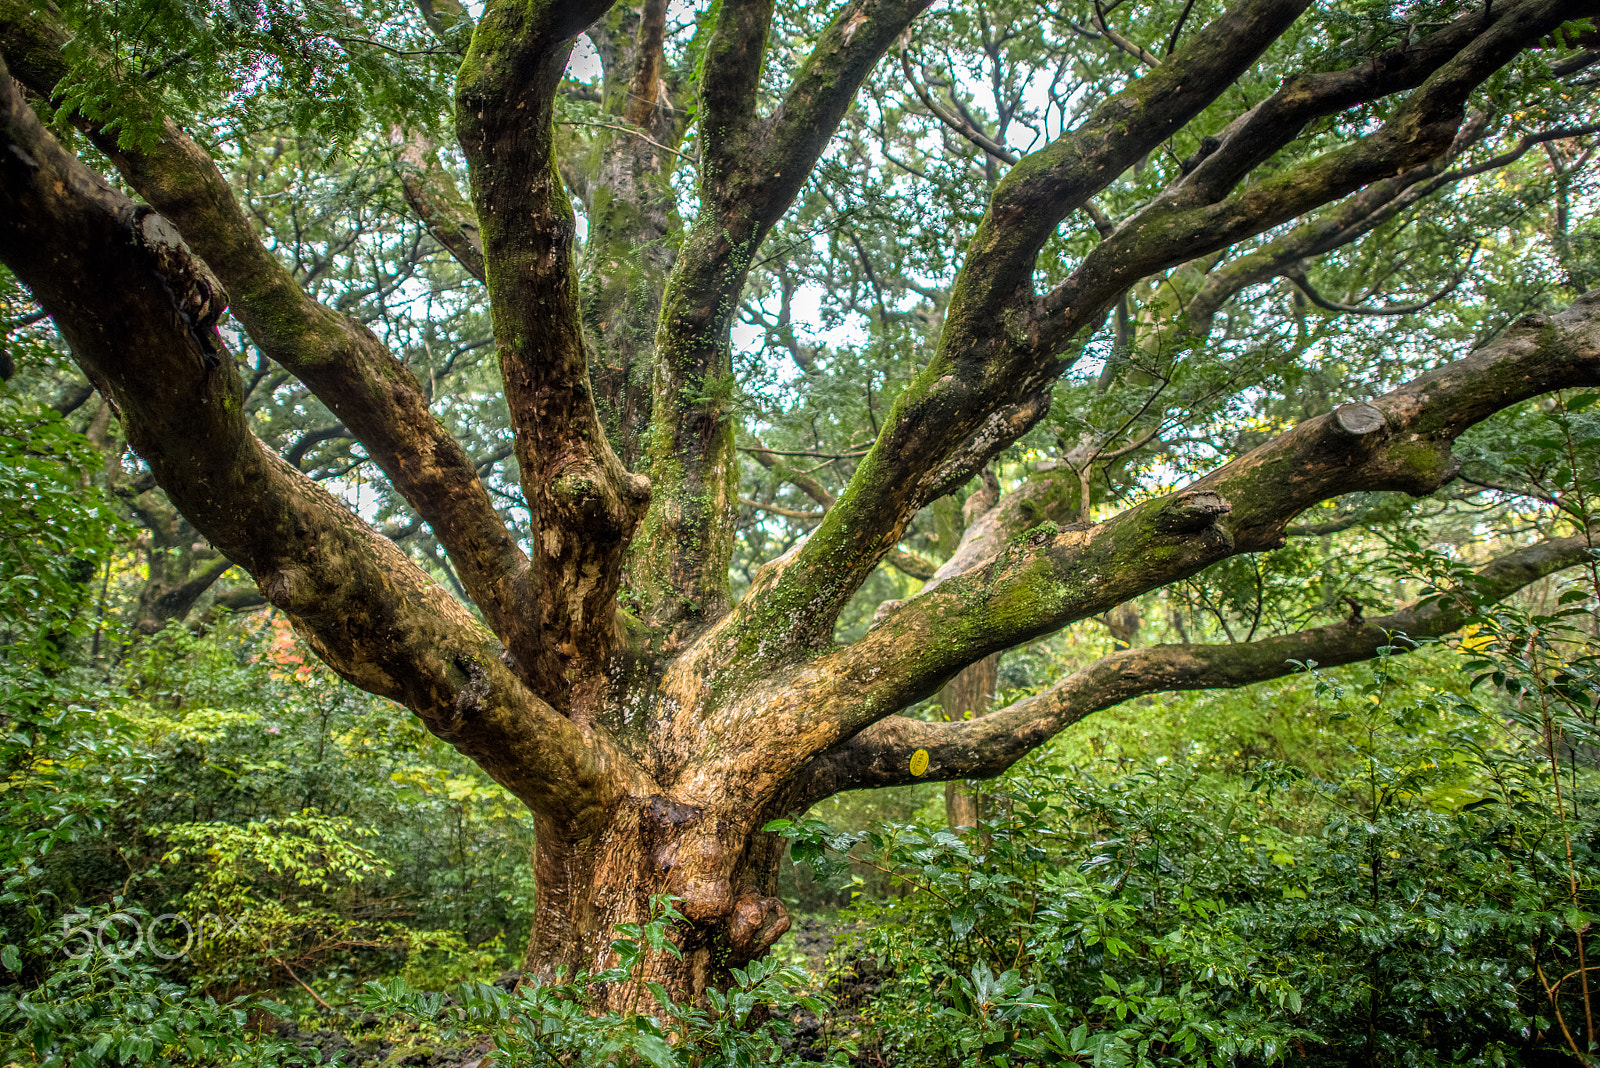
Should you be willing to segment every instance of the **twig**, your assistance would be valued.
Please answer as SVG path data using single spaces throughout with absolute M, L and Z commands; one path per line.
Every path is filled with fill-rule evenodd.
M 1184 25 L 1192 9 L 1194 0 L 1186 0 L 1178 19 L 1170 36 L 1166 50 L 1166 54 L 1170 56 L 1174 52 Z
M 638 137 L 653 146 L 670 153 L 698 166 L 699 162 L 698 158 L 689 155 L 655 140 L 636 128 L 621 125 L 579 120 L 556 120 L 555 125 L 584 126 L 607 129 L 631 134 Z
M 1565 1021 L 1559 1005 L 1556 988 L 1549 984 L 1536 957 L 1534 958 L 1535 969 L 1541 983 L 1544 987 L 1553 1009 L 1558 1023 L 1569 1046 L 1579 1063 L 1587 1065 L 1591 1063 L 1589 1059 L 1579 1048 Z
M 808 512 L 764 503 L 742 496 L 737 499 L 741 505 L 767 512 L 787 518 L 803 521 L 814 522 L 820 521 L 824 516 L 824 512 Z
M 1303 269 L 1296 267 L 1284 273 L 1289 278 L 1312 303 L 1321 308 L 1338 313 L 1372 316 L 1392 316 L 1409 314 L 1426 308 L 1442 299 L 1458 288 L 1472 264 L 1480 246 L 1475 243 L 1467 261 L 1444 288 L 1425 300 L 1406 304 L 1385 305 L 1380 307 L 1367 307 L 1333 301 L 1323 297 L 1312 287 Z
M 269 954 L 270 959 L 284 968 L 289 977 L 309 993 L 319 1005 L 331 1012 L 337 1011 L 329 1004 L 308 985 L 300 979 L 289 965 L 278 957 Z
M 327 38 L 347 47 L 353 44 L 367 45 L 400 57 L 408 57 L 438 55 L 446 55 L 461 56 L 461 52 L 451 49 L 408 50 L 397 48 L 369 38 L 340 36 L 329 34 Z
M 920 883 L 899 871 L 876 863 L 866 858 L 856 857 L 852 859 L 891 876 L 900 879 L 918 889 L 928 892 L 952 908 L 956 907 L 954 903 L 947 897 L 930 886 Z
M 918 81 L 913 72 L 909 58 L 903 51 L 900 55 L 901 65 L 910 88 L 927 109 L 942 123 L 997 160 L 1008 165 L 1013 165 L 1019 160 L 1016 155 L 978 129 L 972 124 L 944 109 Z
M 1161 66 L 1161 59 L 1138 44 L 1125 38 L 1110 28 L 1106 18 L 1118 5 L 1114 4 L 1109 8 L 1102 7 L 1097 0 L 1095 13 L 1091 16 L 1091 25 L 1116 47 L 1134 58 L 1145 67 L 1153 68 Z
M 788 456 L 835 460 L 858 458 L 867 454 L 873 443 L 869 443 L 857 451 L 840 454 L 800 451 L 784 450 L 766 448 L 738 447 L 740 451 L 748 453 L 765 453 L 777 456 Z

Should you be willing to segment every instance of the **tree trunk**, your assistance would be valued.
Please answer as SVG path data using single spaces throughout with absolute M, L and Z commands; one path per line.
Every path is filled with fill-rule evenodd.
M 676 109 L 668 94 L 662 53 L 666 0 L 650 0 L 641 11 L 619 6 L 588 31 L 601 56 L 604 69 L 603 109 L 615 125 L 599 129 L 585 156 L 568 165 L 565 172 L 585 206 L 590 224 L 582 259 L 584 321 L 596 344 L 598 359 L 591 369 L 601 419 L 621 461 L 632 470 L 640 459 L 651 408 L 651 369 L 662 294 L 676 258 L 673 236 L 681 227 L 669 178 L 677 153 L 666 146 L 679 141 L 682 109 Z
M 680 954 L 647 952 L 633 982 L 597 992 L 602 1005 L 615 1011 L 647 1006 L 652 998 L 642 984 L 657 981 L 679 1002 L 690 1003 L 724 981 L 728 971 L 763 955 L 790 927 L 790 916 L 774 894 L 785 840 L 761 832 L 748 811 L 739 811 L 739 798 L 730 798 L 725 811 L 717 813 L 694 809 L 659 795 L 624 800 L 599 832 L 576 839 L 539 820 L 536 853 L 537 914 L 522 968 L 540 982 L 564 982 L 581 972 L 595 973 L 615 963 L 614 941 L 618 924 L 644 924 L 652 918 L 652 896 L 671 894 L 682 917 L 670 931 Z

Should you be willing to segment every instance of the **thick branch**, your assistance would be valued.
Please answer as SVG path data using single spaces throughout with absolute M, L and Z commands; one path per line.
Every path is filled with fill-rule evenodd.
M 1357 623 L 1345 622 L 1237 645 L 1164 645 L 1116 652 L 1066 677 L 1042 693 L 970 722 L 929 723 L 895 716 L 879 722 L 820 756 L 797 784 L 800 808 L 847 789 L 998 775 L 1029 752 L 1083 717 L 1142 695 L 1173 691 L 1240 687 L 1298 672 L 1297 661 L 1332 667 L 1374 658 L 1385 645 L 1400 653 L 1414 647 L 1394 634 L 1415 640 L 1442 636 L 1460 628 L 1472 614 L 1470 603 L 1454 597 L 1434 597 L 1387 616 Z M 1480 570 L 1477 595 L 1489 601 L 1499 600 L 1552 573 L 1584 562 L 1592 554 L 1582 536 L 1545 542 L 1511 553 Z M 912 775 L 908 759 L 919 748 L 927 751 L 931 760 L 923 775 Z
M 1471 138 L 1459 136 L 1451 152 L 1430 162 L 1372 184 L 1284 234 L 1213 270 L 1186 307 L 1189 331 L 1199 339 L 1208 335 L 1216 312 L 1231 298 L 1245 288 L 1280 276 L 1303 261 L 1348 244 L 1397 215 L 1402 210 L 1438 187 L 1427 180 L 1436 176 Z M 1467 128 L 1481 135 L 1484 123 L 1480 120 Z
M 365 326 L 310 299 L 278 260 L 260 242 L 227 183 L 207 153 L 170 121 L 164 122 L 153 146 L 124 149 L 94 123 L 83 127 L 139 193 L 174 224 L 231 295 L 233 313 L 264 352 L 299 377 L 355 435 L 414 509 L 428 521 L 454 562 L 475 602 L 520 664 L 530 668 L 539 658 L 540 643 L 529 627 L 535 615 L 526 559 L 502 524 L 468 456 L 430 411 L 418 382 Z M 0 0 L 0 50 L 16 76 L 42 96 L 48 96 L 65 73 L 64 32 L 25 2 Z
M 240 589 L 225 591 L 217 595 L 214 602 L 216 606 L 234 612 L 252 611 L 268 607 L 270 603 L 260 593 L 258 589 Z
M 1169 583 L 1225 556 L 1279 547 L 1289 520 L 1321 501 L 1354 491 L 1398 490 L 1420 497 L 1437 489 L 1456 475 L 1450 444 L 1466 428 L 1511 404 L 1555 389 L 1600 382 L 1600 291 L 1595 291 L 1556 317 L 1527 316 L 1497 341 L 1367 404 L 1352 404 L 1303 423 L 1171 496 L 1142 504 L 1087 530 L 1066 530 L 1044 541 L 1036 551 L 1014 548 L 905 605 L 881 624 L 885 646 L 937 623 L 943 642 L 939 654 L 919 656 L 909 672 L 931 671 L 919 692 L 946 672 L 987 654 L 1122 602 L 1142 591 Z M 886 660 L 873 631 L 861 643 L 864 661 L 886 670 Z M 818 662 L 839 670 L 858 655 L 844 650 Z M 970 651 L 947 659 L 944 650 L 964 646 L 969 639 L 976 642 Z
M 1060 369 L 1053 346 L 1048 357 L 1024 364 L 1018 351 L 1033 351 L 1026 315 L 1015 314 L 1014 303 L 1031 299 L 1034 260 L 1059 222 L 1220 95 L 1304 9 L 1304 0 L 1247 0 L 1195 35 L 1182 50 L 1102 106 L 1084 124 L 1019 162 L 1001 181 L 971 243 L 953 294 L 938 350 L 928 366 L 896 400 L 883 433 L 857 469 L 848 490 L 799 552 L 776 564 L 741 603 L 741 632 L 779 627 L 783 637 L 768 647 L 797 653 L 828 640 L 838 611 L 932 493 L 971 471 L 956 460 L 963 450 L 984 463 L 1047 409 L 1049 389 Z
M 999 498 L 997 503 L 973 516 L 966 526 L 956 549 L 920 593 L 926 593 L 948 580 L 967 572 L 1000 554 L 1009 542 L 1026 531 L 1046 525 L 1064 525 L 1076 518 L 1080 508 L 1078 474 L 1069 467 L 1062 466 L 1036 474 L 1011 492 Z
M 538 628 L 545 657 L 538 673 L 542 690 L 581 707 L 595 697 L 599 667 L 617 639 L 616 596 L 621 580 L 622 556 L 649 499 L 649 480 L 628 473 L 610 447 L 596 409 L 575 259 L 575 219 L 555 158 L 554 99 L 575 35 L 607 10 L 610 0 L 579 3 L 496 0 L 485 7 L 457 82 L 457 128 L 471 168 L 472 195 L 483 238 L 491 312 L 524 493 L 532 519 Z
M 1583 71 L 1600 62 L 1600 49 L 1589 49 L 1551 64 L 1552 73 L 1558 77 L 1566 77 Z
M 146 635 L 155 634 L 170 621 L 183 619 L 199 599 L 234 565 L 227 558 L 220 558 L 202 567 L 199 573 L 177 587 L 158 592 L 152 597 L 141 596 L 135 628 Z
M 1487 38 L 1490 27 L 1527 16 L 1539 4 L 1528 3 L 1479 7 L 1417 41 L 1410 41 L 1343 70 L 1290 77 L 1275 94 L 1236 120 L 1218 139 L 1221 143 L 1169 192 L 1191 204 L 1213 203 L 1225 196 L 1244 176 L 1294 138 L 1311 119 L 1334 114 L 1366 101 L 1417 87 L 1463 51 Z M 1517 49 L 1526 37 L 1517 35 Z
M 44 131 L 0 63 L 0 257 L 55 319 L 80 364 L 119 408 L 125 433 L 176 507 L 221 552 L 252 575 L 269 600 L 288 615 L 322 660 L 359 687 L 405 704 L 547 820 L 584 821 L 617 789 L 620 768 L 602 737 L 585 735 L 533 694 L 500 662 L 496 639 L 389 542 L 252 436 L 242 404 L 243 385 L 232 359 L 214 362 L 179 305 L 183 294 L 206 288 L 209 271 L 164 219 L 115 190 L 68 153 Z
M 636 44 L 636 66 L 627 90 L 627 99 L 621 116 L 628 122 L 645 129 L 652 129 L 654 115 L 662 101 L 664 87 L 661 75 L 662 71 L 667 0 L 645 0 L 642 6 Z
M 433 236 L 471 276 L 481 283 L 485 280 L 485 264 L 481 233 L 470 204 L 458 189 L 453 178 L 443 167 L 433 144 L 419 131 L 406 131 L 396 128 L 391 139 L 400 145 L 398 164 L 402 187 L 407 203 Z
M 1285 275 L 1295 269 L 1300 262 L 1352 242 L 1448 184 L 1510 165 L 1537 144 L 1595 133 L 1595 125 L 1567 126 L 1523 136 L 1513 148 L 1471 165 L 1445 171 L 1444 166 L 1481 135 L 1483 123 L 1477 120 L 1464 127 L 1451 151 L 1437 160 L 1370 186 L 1287 233 L 1214 270 L 1186 308 L 1190 332 L 1202 339 L 1210 330 L 1212 318 L 1227 300 L 1244 288 Z
M 584 316 L 598 349 L 598 359 L 592 366 L 597 406 L 608 435 L 624 464 L 633 470 L 642 457 L 652 408 L 651 367 L 662 294 L 676 255 L 676 236 L 681 229 L 676 196 L 669 179 L 678 159 L 688 158 L 672 147 L 681 139 L 684 111 L 675 110 L 662 77 L 666 0 L 645 0 L 630 38 L 631 12 L 615 11 L 589 32 L 592 39 L 603 41 L 607 67 L 605 107 L 616 121 L 600 125 L 586 157 L 564 162 L 563 174 L 582 173 L 589 226 L 583 253 Z
M 1255 149 L 1242 143 L 1237 153 L 1213 152 L 1188 176 L 1124 222 L 1057 289 L 1039 302 L 1030 342 L 1039 360 L 1064 347 L 1069 339 L 1098 317 L 1131 281 L 1245 239 L 1315 207 L 1428 160 L 1456 140 L 1467 94 L 1519 52 L 1563 21 L 1586 13 L 1593 1 L 1526 0 L 1482 17 L 1485 28 L 1474 37 L 1467 33 L 1473 15 L 1438 32 L 1438 42 L 1420 50 L 1427 63 L 1405 65 L 1396 84 L 1412 84 L 1423 72 L 1429 75 L 1378 132 L 1274 174 L 1225 199 L 1207 204 L 1206 197 L 1231 189 L 1240 176 L 1235 170 Z M 1286 140 L 1319 108 L 1385 89 L 1387 78 L 1362 77 L 1357 70 L 1329 80 L 1326 96 L 1299 102 L 1296 93 L 1285 93 L 1277 126 L 1257 127 L 1254 110 L 1235 123 Z M 1204 180 L 1195 179 L 1209 164 L 1213 167 Z M 1449 45 L 1460 50 L 1441 62 Z
M 887 48 L 931 0 L 851 0 L 834 18 L 796 74 L 781 106 L 765 121 L 756 121 L 756 89 L 771 13 L 771 0 L 725 2 L 707 50 L 702 96 L 700 206 L 664 295 L 657 345 L 648 458 L 657 493 L 631 566 L 633 587 L 653 621 L 670 626 L 714 619 L 726 611 L 737 477 L 734 429 L 728 408 L 733 392 L 730 333 L 753 257 L 764 236 L 788 208 L 813 169 L 863 80 Z
M 932 579 L 937 574 L 937 566 L 932 562 L 918 555 L 897 547 L 889 552 L 885 559 L 889 564 L 909 577 L 924 581 Z
M 835 508 L 800 549 L 767 568 L 739 608 L 745 626 L 728 631 L 734 641 L 758 631 L 767 637 L 766 649 L 796 651 L 827 641 L 839 606 L 897 537 L 919 502 L 926 478 L 989 417 L 1055 380 L 1072 338 L 1098 322 L 1112 302 L 1135 280 L 1261 232 L 1331 200 L 1433 158 L 1455 141 L 1468 93 L 1528 45 L 1587 8 L 1561 0 L 1523 0 L 1475 23 L 1448 26 L 1418 65 L 1395 77 L 1334 79 L 1315 103 L 1283 108 L 1287 139 L 1319 108 L 1422 82 L 1379 131 L 1254 183 L 1218 203 L 1202 203 L 1207 185 L 1182 183 L 1121 224 L 1063 284 L 1041 301 L 1030 297 L 1034 257 L 1061 214 L 1080 205 L 1107 176 L 1100 169 L 1138 157 L 1144 132 L 1163 130 L 1222 91 L 1263 42 L 1261 28 L 1287 24 L 1296 12 L 1264 2 L 1225 15 L 1128 93 L 1109 102 L 1084 126 L 1018 164 L 1000 185 L 958 279 L 939 352 L 924 373 L 900 396 L 886 426 Z M 1201 566 L 1201 553 L 1178 553 L 1185 566 Z
M 1007 542 L 997 554 L 936 584 L 888 612 L 862 639 L 840 650 L 802 662 L 755 683 L 758 693 L 770 694 L 772 720 L 722 719 L 713 714 L 684 722 L 673 749 L 684 754 L 714 752 L 692 769 L 696 781 L 715 782 L 742 759 L 779 774 L 784 763 L 830 747 L 872 723 L 929 695 L 965 665 L 1183 578 L 1229 556 L 1282 546 L 1285 527 L 1295 516 L 1320 501 L 1352 492 L 1394 490 L 1420 496 L 1440 488 L 1456 474 L 1449 445 L 1466 428 L 1509 405 L 1560 388 L 1600 384 L 1600 291 L 1594 291 L 1557 316 L 1527 316 L 1490 344 L 1367 404 L 1350 404 L 1299 425 L 1172 495 L 1143 502 L 1100 524 L 1060 527 L 1047 523 Z M 752 639 L 745 660 L 728 670 L 742 672 L 761 650 Z M 803 615 L 803 601 L 787 610 Z
M 700 105 L 704 112 L 701 186 L 714 192 L 715 200 L 725 200 L 724 184 L 734 179 L 748 158 L 757 123 L 757 89 L 774 7 L 773 0 L 732 0 L 722 3 L 705 52 Z
M 1235 6 L 1197 34 L 1182 49 L 1102 105 L 1080 126 L 1064 133 L 1045 148 L 1026 157 L 1003 178 L 971 243 L 962 279 L 952 296 L 949 318 L 958 333 L 987 338 L 995 333 L 995 324 L 979 320 L 963 325 L 966 315 L 992 319 L 995 305 L 1028 290 L 1036 254 L 1064 217 L 1085 206 L 1094 194 L 1173 134 L 1225 91 L 1306 8 L 1296 0 L 1256 0 Z
M 1096 247 L 1065 282 L 1038 303 L 1037 344 L 1040 355 L 1056 350 L 1102 311 L 1130 281 L 1248 238 L 1364 186 L 1417 166 L 1449 148 L 1460 130 L 1467 95 L 1520 51 L 1566 21 L 1585 13 L 1594 0 L 1526 0 L 1498 11 L 1498 18 L 1428 76 L 1379 130 L 1352 143 L 1277 172 L 1216 203 L 1203 202 L 1206 195 L 1233 182 L 1181 182 L 1122 223 L 1116 233 Z

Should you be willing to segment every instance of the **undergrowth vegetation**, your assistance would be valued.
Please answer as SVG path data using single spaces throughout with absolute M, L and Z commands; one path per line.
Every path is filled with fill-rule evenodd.
M 784 827 L 813 867 L 847 865 L 850 851 L 898 877 L 908 894 L 858 903 L 850 959 L 881 977 L 882 987 L 862 1011 L 871 1040 L 890 1064 L 1537 1064 L 1552 1044 L 1585 1061 L 1578 1038 L 1593 1010 L 1588 977 L 1596 822 L 1592 781 L 1559 762 L 1593 743 L 1593 664 L 1563 660 L 1559 679 L 1544 677 L 1553 651 L 1520 625 L 1560 625 L 1537 618 L 1494 633 L 1493 646 L 1514 640 L 1515 653 L 1474 662 L 1524 701 L 1442 692 L 1406 693 L 1397 661 L 1381 659 L 1364 678 L 1342 683 L 1317 675 L 1314 689 L 1331 724 L 1342 724 L 1349 760 L 1342 774 L 1314 777 L 1295 765 L 1263 761 L 1247 776 L 1226 775 L 1180 761 L 1034 762 L 991 798 L 999 813 L 974 836 L 908 823 L 851 835 L 808 822 Z

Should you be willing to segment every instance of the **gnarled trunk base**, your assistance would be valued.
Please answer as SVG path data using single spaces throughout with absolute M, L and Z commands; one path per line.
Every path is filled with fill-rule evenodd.
M 721 984 L 728 971 L 760 957 L 791 925 L 786 908 L 773 894 L 785 843 L 778 836 L 760 833 L 749 812 L 736 812 L 738 799 L 730 799 L 725 812 L 691 807 L 657 795 L 623 802 L 600 832 L 577 839 L 540 820 L 536 853 L 537 906 L 533 930 L 523 964 L 524 974 L 541 982 L 565 982 L 582 972 L 598 972 L 615 963 L 616 926 L 652 920 L 652 895 L 672 895 L 683 918 L 670 931 L 679 954 L 647 952 L 633 982 L 599 992 L 601 1006 L 618 1011 L 649 1006 L 651 996 L 642 984 L 657 981 L 679 1002 L 699 1002 L 707 989 Z

